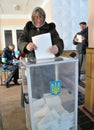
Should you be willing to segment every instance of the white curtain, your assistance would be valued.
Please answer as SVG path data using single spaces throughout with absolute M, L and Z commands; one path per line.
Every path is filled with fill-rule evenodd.
M 76 32 L 80 31 L 79 24 L 81 21 L 85 21 L 88 22 L 88 0 L 52 0 L 52 20 L 56 23 L 57 31 L 58 31 L 61 38 L 63 38 L 65 47 L 65 50 L 73 50 L 75 49 L 75 45 L 74 47 L 72 40 L 73 42 L 73 38 Z

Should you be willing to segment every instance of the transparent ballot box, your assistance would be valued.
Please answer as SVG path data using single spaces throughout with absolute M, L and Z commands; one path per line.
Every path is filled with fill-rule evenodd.
M 77 130 L 77 116 L 78 88 L 78 61 L 75 59 L 63 57 L 57 57 L 59 58 L 44 60 L 38 61 L 34 61 L 31 59 L 23 59 L 21 60 L 22 78 L 22 85 L 23 93 L 25 96 L 25 107 L 26 121 L 26 125 L 28 129 L 29 130 Z

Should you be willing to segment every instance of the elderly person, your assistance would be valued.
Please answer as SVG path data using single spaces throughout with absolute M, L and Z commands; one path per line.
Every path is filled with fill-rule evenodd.
M 33 59 L 37 58 L 36 57 L 35 53 L 35 49 L 37 49 L 37 46 L 33 43 L 32 38 L 34 36 L 40 35 L 48 33 L 50 33 L 51 37 L 51 41 L 52 45 L 49 49 L 50 52 L 56 56 L 56 57 L 61 55 L 63 51 L 64 47 L 64 45 L 63 41 L 59 36 L 54 23 L 49 23 L 49 24 L 45 21 L 46 17 L 46 15 L 43 9 L 39 7 L 37 7 L 33 10 L 31 18 L 33 20 L 28 22 L 27 22 L 25 26 L 22 34 L 18 42 L 18 46 L 21 52 L 22 52 L 29 57 Z M 40 98 L 42 97 L 44 92 L 48 92 L 48 83 L 49 83 L 51 79 L 48 78 L 51 76 L 53 81 L 54 79 L 54 66 L 50 66 L 50 69 L 49 66 L 44 66 L 46 67 L 38 67 L 34 69 L 31 72 L 33 76 L 32 79 L 34 81 L 36 81 L 32 83 L 32 87 L 33 91 L 32 96 L 35 98 Z M 39 85 L 41 81 L 43 81 L 45 82 L 45 86 L 44 88 L 44 84 Z M 47 72 L 50 71 L 49 75 Z M 45 45 L 47 43 L 45 42 L 44 42 Z M 42 49 L 41 47 L 41 51 L 42 53 Z M 41 76 L 39 76 L 40 74 L 41 72 Z M 44 40 L 46 41 L 46 39 Z M 45 74 L 46 73 L 46 76 Z
M 34 50 L 37 48 L 35 44 L 32 41 L 32 37 L 38 35 L 46 33 L 50 33 L 51 35 L 52 46 L 50 47 L 49 51 L 57 57 L 58 56 L 62 54 L 64 48 L 64 44 L 62 39 L 59 36 L 56 30 L 55 24 L 53 23 L 49 23 L 49 24 L 45 21 L 46 17 L 46 15 L 43 9 L 39 7 L 37 7 L 33 10 L 32 15 L 31 17 L 32 21 L 28 21 L 25 26 L 22 34 L 18 42 L 18 48 L 19 48 L 21 52 L 25 53 L 29 57 L 35 58 L 35 54 Z

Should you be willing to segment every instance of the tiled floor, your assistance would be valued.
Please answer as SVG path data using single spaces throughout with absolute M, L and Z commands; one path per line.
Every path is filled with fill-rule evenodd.
M 0 86 L 0 112 L 2 116 L 3 128 L 3 130 L 26 130 L 25 117 L 24 109 L 21 106 L 21 102 L 20 98 L 21 88 L 20 86 L 12 86 L 9 88 L 5 88 L 4 86 Z

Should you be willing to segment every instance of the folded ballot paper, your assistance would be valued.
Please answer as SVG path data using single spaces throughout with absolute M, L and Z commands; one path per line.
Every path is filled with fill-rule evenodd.
M 75 103 L 74 105 L 75 101 L 75 97 L 74 93 L 70 93 L 67 89 L 63 89 L 62 94 L 60 94 L 60 98 L 65 109 L 69 112 L 73 112 L 75 107 Z
M 43 97 L 46 103 L 50 109 L 51 109 L 58 105 L 58 107 L 61 103 L 61 100 L 58 95 L 56 96 L 54 96 L 48 93 L 49 94 L 44 94 L 44 96 Z
M 70 113 L 68 113 L 61 115 L 60 122 L 60 130 L 74 130 L 74 112 Z
M 36 121 L 40 119 L 46 115 L 49 111 L 49 109 L 47 105 L 45 104 L 44 106 L 34 113 L 34 116 Z
M 37 125 L 38 130 L 61 130 L 59 129 L 60 125 L 59 127 L 59 121 L 60 117 L 58 113 L 53 109 L 47 113 L 45 117 L 40 120 Z
M 33 100 L 33 108 L 35 112 L 37 111 L 44 106 L 45 102 L 43 98 L 39 99 Z
M 47 105 L 45 103 L 43 98 L 36 100 L 33 102 L 33 106 L 34 114 L 35 122 L 37 122 L 41 119 L 46 115 L 47 112 L 48 114 L 49 109 Z
M 61 98 L 60 100 L 59 96 L 54 96 L 50 94 L 44 94 L 44 99 L 47 105 L 50 110 L 53 109 L 55 109 L 58 113 L 58 114 L 62 115 L 60 114 L 66 113 L 68 112 L 63 108 L 63 107 L 61 103 Z

